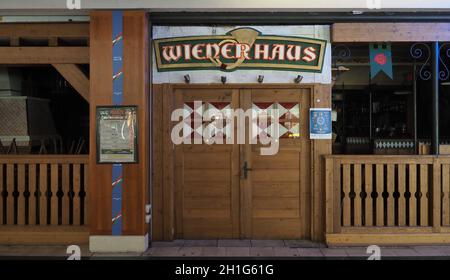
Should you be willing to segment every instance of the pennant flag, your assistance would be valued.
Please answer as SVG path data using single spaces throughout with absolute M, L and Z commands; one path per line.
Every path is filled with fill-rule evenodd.
M 389 78 L 393 79 L 392 57 L 391 44 L 387 43 L 381 44 L 370 44 L 370 58 L 371 76 L 371 80 L 381 71 L 385 73 Z

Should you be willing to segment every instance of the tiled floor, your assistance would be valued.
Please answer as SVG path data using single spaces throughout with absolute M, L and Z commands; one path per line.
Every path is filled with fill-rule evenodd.
M 171 257 L 238 257 L 271 258 L 291 257 L 305 259 L 311 258 L 320 259 L 332 259 L 354 258 L 365 259 L 370 255 L 366 253 L 366 247 L 327 248 L 322 244 L 308 241 L 284 240 L 176 240 L 172 242 L 156 242 L 152 243 L 152 247 L 143 253 L 90 253 L 87 245 L 80 246 L 82 255 L 84 259 L 107 258 L 148 258 Z M 389 259 L 394 258 L 446 258 L 450 259 L 450 246 L 410 246 L 406 247 L 381 247 L 381 258 Z M 44 257 L 57 258 L 64 258 L 67 256 L 66 251 L 67 247 L 63 246 L 0 246 L 0 259 L 15 258 L 15 259 L 26 258 L 40 258 Z

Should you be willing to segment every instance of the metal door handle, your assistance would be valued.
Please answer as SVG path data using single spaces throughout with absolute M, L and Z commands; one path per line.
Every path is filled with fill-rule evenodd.
M 244 162 L 243 169 L 244 179 L 247 179 L 248 177 L 248 171 L 252 171 L 252 169 L 250 168 L 248 168 L 248 163 L 246 162 Z

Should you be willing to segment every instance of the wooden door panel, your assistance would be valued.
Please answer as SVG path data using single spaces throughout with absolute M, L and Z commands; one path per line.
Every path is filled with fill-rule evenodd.
M 298 117 L 292 117 L 293 121 L 298 123 L 300 127 L 298 134 L 290 134 L 279 139 L 279 150 L 277 154 L 269 156 L 260 155 L 261 144 L 251 145 L 246 144 L 247 148 L 241 149 L 246 154 L 242 158 L 252 169 L 247 180 L 241 180 L 241 184 L 246 189 L 241 193 L 248 197 L 243 200 L 250 205 L 243 206 L 242 218 L 246 220 L 240 223 L 249 224 L 243 236 L 258 239 L 269 239 L 290 238 L 294 239 L 305 238 L 309 219 L 304 216 L 310 214 L 306 200 L 309 200 L 309 165 L 310 151 L 309 147 L 308 122 L 310 98 L 309 89 L 255 89 L 243 93 L 251 96 L 242 96 L 241 101 L 246 109 L 259 104 L 268 107 L 272 102 L 276 106 L 299 105 Z
M 175 108 L 183 108 L 184 104 L 195 101 L 212 102 L 229 102 L 233 108 L 251 109 L 253 103 L 268 103 L 280 102 L 280 104 L 294 103 L 300 105 L 298 121 L 300 126 L 299 132 L 279 139 L 280 146 L 278 154 L 271 156 L 260 156 L 261 145 L 239 144 L 209 145 L 184 144 L 175 146 L 175 238 L 196 239 L 237 238 L 272 239 L 297 239 L 307 237 L 310 230 L 310 149 L 308 124 L 311 88 L 275 89 L 257 89 L 209 88 L 196 89 L 177 88 L 175 92 Z M 245 161 L 252 170 L 245 179 L 241 171 Z
M 270 161 L 267 160 L 267 156 L 263 156 L 258 153 L 253 153 L 253 167 L 257 169 L 284 169 L 288 168 L 297 169 L 299 168 L 299 154 L 295 153 L 287 152 L 283 150 L 277 154 L 271 156 Z
M 298 182 L 260 182 L 254 185 L 253 192 L 254 197 L 272 197 L 277 196 L 282 198 L 287 197 L 299 197 L 300 194 L 298 186 Z
M 228 153 L 221 152 L 217 153 L 208 148 L 209 151 L 184 152 L 184 159 L 183 166 L 184 170 L 183 187 L 183 238 L 189 239 L 206 238 L 233 238 L 232 190 L 233 184 L 231 158 L 232 150 L 230 147 Z M 213 162 L 221 162 L 218 165 Z M 195 156 L 196 160 L 192 160 Z
M 187 166 L 201 167 L 207 169 L 224 169 L 229 168 L 230 162 L 230 155 L 229 151 L 227 152 L 203 153 L 201 157 L 198 156 L 197 153 L 192 152 L 192 148 L 189 152 L 185 152 L 184 161 Z M 184 149 L 185 151 L 188 149 Z
M 293 219 L 285 219 L 276 217 L 278 218 L 253 219 L 252 226 L 253 234 L 252 238 L 259 239 L 297 239 L 301 238 L 301 229 L 302 225 L 301 220 L 297 218 Z
M 236 238 L 239 230 L 238 217 L 239 207 L 238 203 L 239 175 L 238 157 L 236 145 L 183 144 L 176 146 L 175 151 L 178 161 L 175 168 L 176 178 L 176 201 L 175 205 L 176 211 L 176 236 L 180 238 L 193 239 Z M 195 101 L 228 103 L 237 108 L 236 102 L 238 95 L 238 91 L 230 89 L 180 89 L 175 92 L 176 96 L 176 108 L 183 108 L 184 104 Z

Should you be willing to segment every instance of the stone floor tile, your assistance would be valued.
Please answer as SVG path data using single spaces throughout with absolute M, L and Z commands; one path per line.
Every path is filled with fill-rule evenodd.
M 395 249 L 394 250 L 395 254 L 400 257 L 416 257 L 421 255 L 415 250 L 411 248 L 397 248 Z M 383 250 L 381 253 L 382 257 L 383 255 Z
M 381 254 L 381 258 L 386 257 L 393 257 L 397 256 L 397 254 L 396 249 L 400 249 L 398 248 L 382 247 L 380 252 Z
M 217 247 L 218 245 L 218 240 L 185 240 L 184 243 L 183 247 Z
M 151 243 L 151 247 L 181 247 L 184 245 L 185 241 L 186 240 L 177 239 L 179 240 L 169 241 L 155 241 Z
M 246 257 L 250 256 L 250 248 L 248 247 L 244 247 L 240 246 L 242 247 L 226 247 L 226 256 L 241 257 Z
M 148 256 L 152 256 L 165 257 L 179 256 L 179 251 L 181 247 L 152 247 L 145 252 L 144 255 Z
M 95 259 L 96 258 L 121 258 L 134 257 L 138 257 L 143 256 L 143 253 L 141 252 L 103 252 L 99 253 L 93 253 L 91 257 L 91 258 Z
M 299 255 L 298 250 L 297 248 L 281 247 L 274 247 L 274 256 L 279 257 L 298 257 Z
M 370 255 L 371 254 L 367 254 L 367 247 L 349 247 L 345 248 L 346 251 L 348 256 L 351 257 L 364 257 L 368 258 Z
M 66 253 L 67 247 L 68 246 L 23 246 L 19 247 L 13 248 L 12 249 L 13 252 L 20 253 L 20 256 L 29 257 L 64 257 L 68 256 L 67 251 Z
M 274 255 L 274 248 L 272 247 L 254 247 L 250 248 L 250 256 L 265 257 L 273 257 Z
M 320 249 L 322 253 L 325 257 L 348 257 L 348 256 L 347 252 L 345 248 L 322 248 Z
M 202 250 L 201 256 L 209 257 L 214 256 L 220 257 L 222 256 L 226 256 L 226 248 L 224 247 L 203 247 Z
M 254 247 L 284 247 L 285 245 L 283 240 L 251 240 L 251 246 Z
M 438 246 L 430 247 L 432 246 L 415 246 L 417 247 L 413 247 L 413 250 L 417 252 L 419 256 L 428 257 L 443 257 L 450 256 L 450 249 L 446 248 L 442 248 Z
M 301 257 L 322 257 L 324 256 L 322 252 L 319 248 L 297 248 L 298 255 Z
M 249 240 L 228 239 L 227 239 L 219 239 L 218 242 L 218 247 L 251 247 L 251 241 Z
M 322 248 L 326 246 L 323 244 L 307 240 L 284 240 L 285 245 L 286 247 L 295 248 Z
M 182 256 L 190 257 L 201 256 L 202 254 L 202 247 L 181 247 L 179 251 L 178 252 L 179 255 Z

